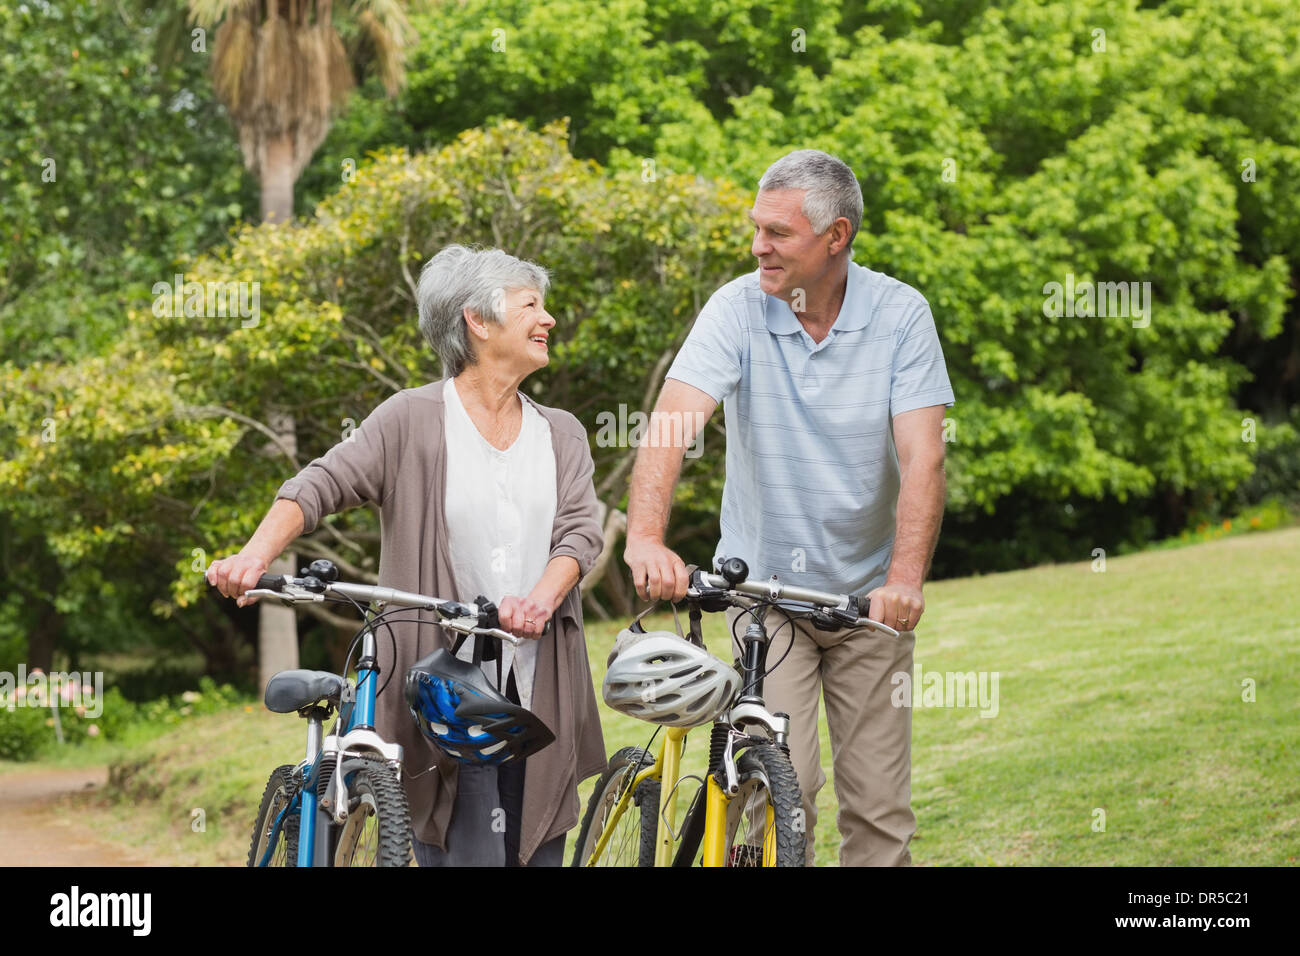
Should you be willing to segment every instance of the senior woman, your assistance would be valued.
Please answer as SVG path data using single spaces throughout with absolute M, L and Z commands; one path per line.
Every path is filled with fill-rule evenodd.
M 417 731 L 400 691 L 410 665 L 448 642 L 441 628 L 397 622 L 396 658 L 389 641 L 379 641 L 381 677 L 389 686 L 377 703 L 376 730 L 405 749 L 403 778 L 411 813 L 416 858 L 420 865 L 561 865 L 565 833 L 578 822 L 577 783 L 604 767 L 605 754 L 585 645 L 578 583 L 603 547 L 586 431 L 570 413 L 538 405 L 518 390 L 525 377 L 547 365 L 553 319 L 543 305 L 549 283 L 547 270 L 498 250 L 475 251 L 453 244 L 435 255 L 423 269 L 417 289 L 420 330 L 443 362 L 444 380 L 399 392 L 380 404 L 354 433 L 282 485 L 268 515 L 240 554 L 212 563 L 207 578 L 226 596 L 242 597 L 295 538 L 314 529 L 323 516 L 369 501 L 381 506 L 381 585 L 469 602 L 481 593 L 499 605 L 501 627 L 527 640 L 518 648 L 502 643 L 505 692 L 539 717 L 555 733 L 555 742 L 527 759 L 490 767 L 461 765 Z M 468 641 L 459 654 L 469 660 L 473 650 Z M 483 666 L 495 680 L 496 661 Z

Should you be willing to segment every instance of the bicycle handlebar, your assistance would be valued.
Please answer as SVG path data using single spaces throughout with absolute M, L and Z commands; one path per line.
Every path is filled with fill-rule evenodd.
M 263 574 L 259 579 L 257 587 L 246 592 L 247 595 L 274 597 L 289 603 L 322 602 L 327 595 L 335 595 L 361 603 L 369 601 L 435 611 L 441 619 L 439 625 L 460 633 L 488 636 L 507 641 L 516 646 L 522 643 L 522 639 L 496 626 L 496 607 L 483 607 L 444 600 L 426 595 L 385 587 L 327 581 L 313 575 L 301 578 L 284 575 Z M 547 621 L 546 628 L 552 623 Z
M 731 558 L 722 562 L 722 574 L 714 574 L 697 569 L 692 574 L 686 597 L 687 601 L 707 601 L 710 597 L 723 598 L 740 595 L 765 599 L 775 603 L 779 601 L 810 605 L 813 611 L 822 613 L 829 621 L 845 626 L 863 626 L 896 638 L 900 636 L 897 630 L 869 618 L 861 609 L 858 596 L 823 592 L 782 583 L 774 576 L 768 581 L 747 580 L 748 569 L 743 559 Z

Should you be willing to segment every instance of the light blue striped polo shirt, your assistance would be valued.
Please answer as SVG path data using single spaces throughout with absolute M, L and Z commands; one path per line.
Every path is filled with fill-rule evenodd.
M 893 415 L 927 406 L 953 404 L 954 399 L 934 321 L 925 298 L 905 283 L 850 262 L 844 301 L 828 337 L 815 344 L 785 301 L 760 291 L 758 269 L 723 286 L 707 302 L 667 375 L 704 391 L 724 404 L 727 444 L 720 541 L 714 558 L 737 556 L 748 562 L 751 578 L 777 575 L 783 582 L 838 593 L 862 594 L 884 583 L 893 545 L 900 478 L 891 425 Z

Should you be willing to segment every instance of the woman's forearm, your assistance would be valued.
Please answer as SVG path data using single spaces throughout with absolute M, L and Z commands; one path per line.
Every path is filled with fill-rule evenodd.
M 244 549 L 245 553 L 263 559 L 268 565 L 287 549 L 290 544 L 301 534 L 305 526 L 304 512 L 295 500 L 284 498 L 275 501 Z
M 552 618 L 567 595 L 579 581 L 580 567 L 576 559 L 568 555 L 559 555 L 550 559 L 542 576 L 526 597 L 522 598 L 511 595 L 503 597 L 499 606 L 499 617 L 502 628 L 521 637 L 536 639 L 541 638 L 546 622 Z
M 550 609 L 552 614 L 557 609 L 565 597 L 579 581 L 579 565 L 576 559 L 565 554 L 550 559 L 542 576 L 528 596 Z

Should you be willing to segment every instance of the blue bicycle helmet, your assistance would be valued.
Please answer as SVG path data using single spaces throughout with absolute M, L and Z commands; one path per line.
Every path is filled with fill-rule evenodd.
M 479 666 L 459 659 L 448 649 L 438 649 L 413 665 L 406 674 L 405 695 L 411 715 L 422 732 L 452 757 L 463 763 L 477 765 L 497 765 L 531 756 L 554 741 L 554 734 L 537 716 L 507 698 L 491 685 Z

